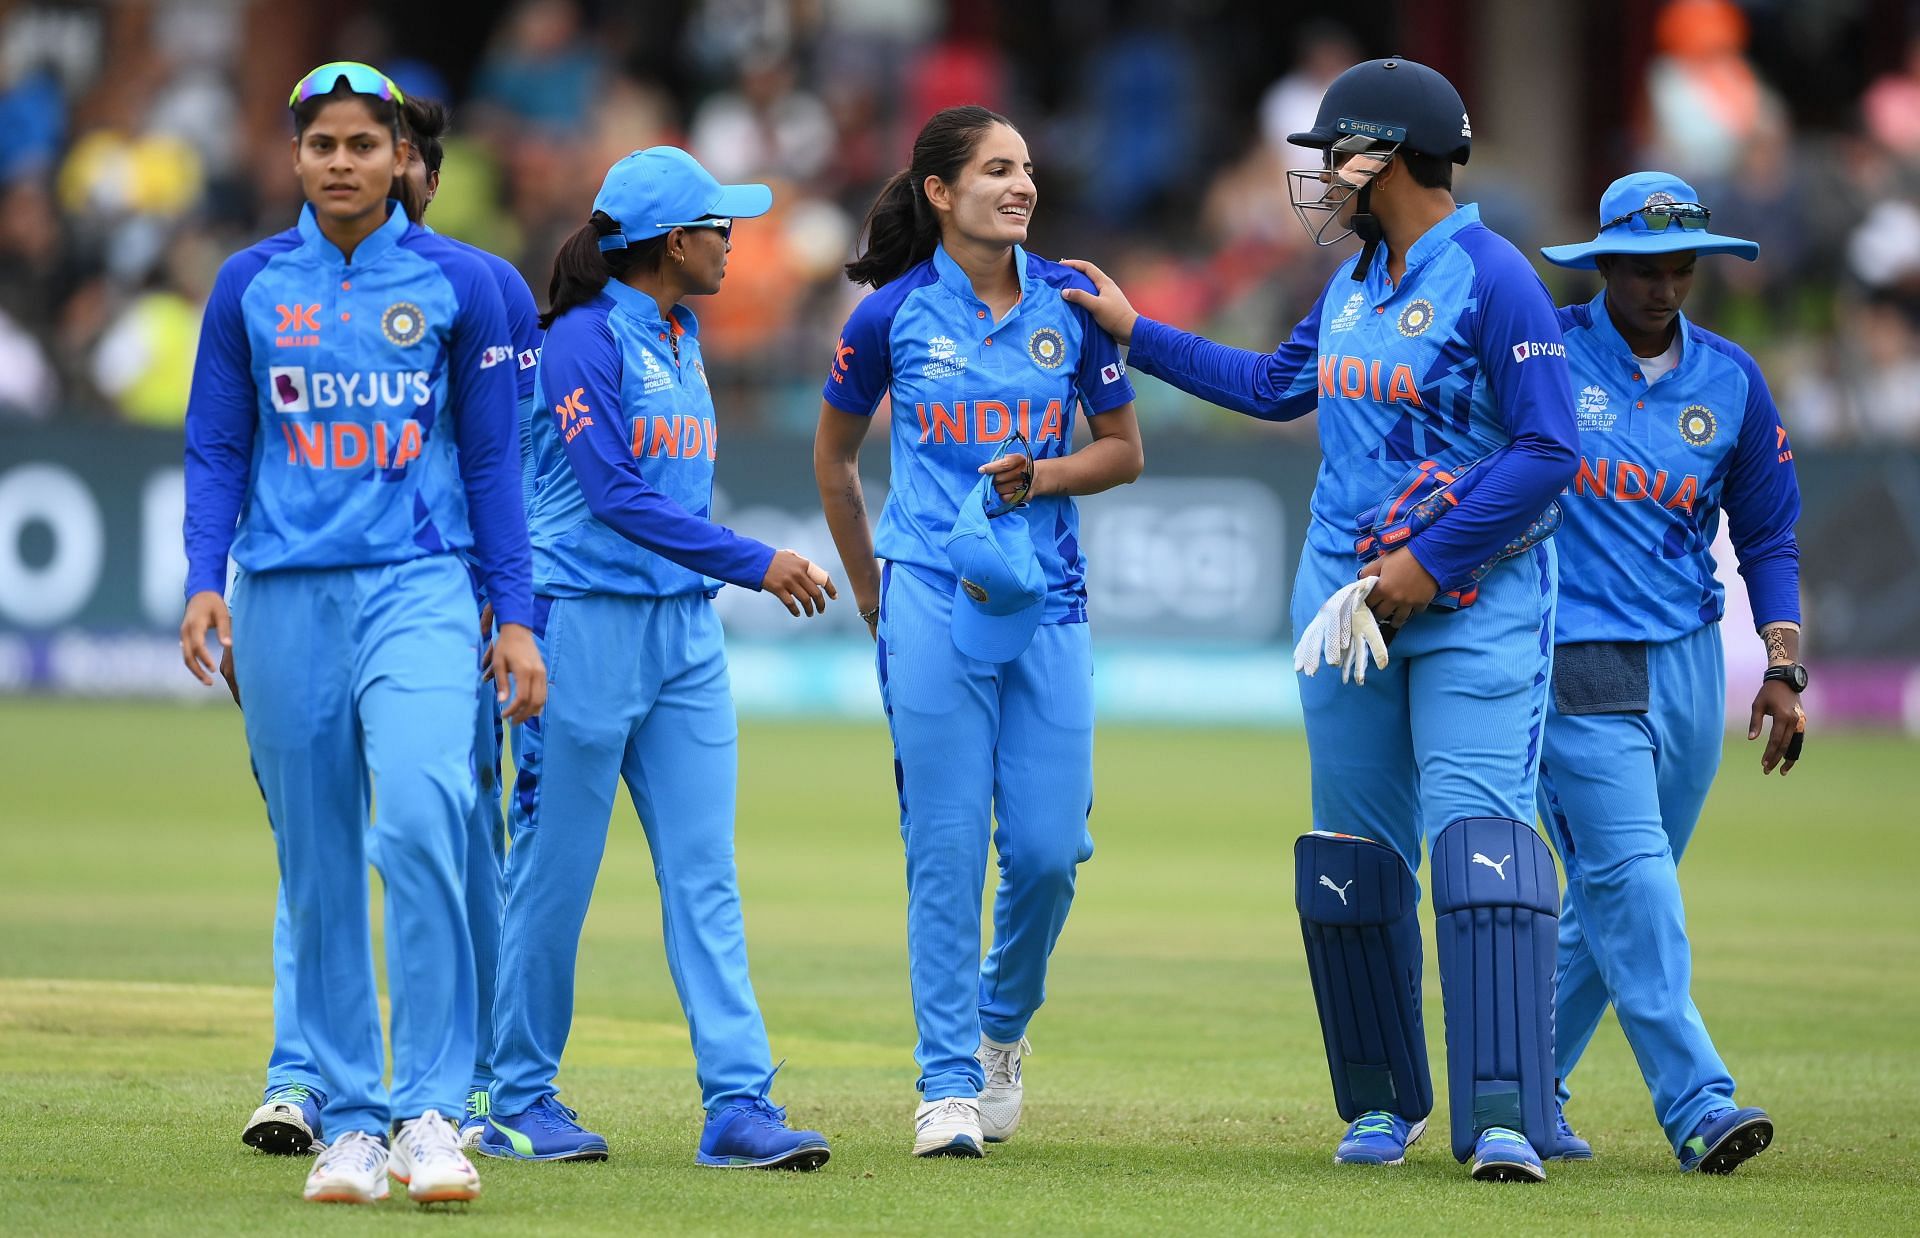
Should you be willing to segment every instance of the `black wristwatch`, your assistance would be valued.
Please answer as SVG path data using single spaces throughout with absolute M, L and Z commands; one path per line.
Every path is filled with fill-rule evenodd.
M 1808 672 L 1804 665 L 1796 663 L 1770 667 L 1765 672 L 1762 682 L 1784 682 L 1797 694 L 1804 693 L 1808 683 Z

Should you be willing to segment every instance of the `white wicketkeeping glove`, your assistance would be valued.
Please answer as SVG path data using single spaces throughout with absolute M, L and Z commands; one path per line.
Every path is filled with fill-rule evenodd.
M 1342 587 L 1329 598 L 1305 629 L 1294 651 L 1295 669 L 1312 677 L 1322 664 L 1342 667 L 1342 681 L 1364 684 L 1366 663 L 1370 655 L 1375 667 L 1385 669 L 1389 660 L 1387 646 L 1376 618 L 1364 604 L 1378 578 L 1369 576 Z

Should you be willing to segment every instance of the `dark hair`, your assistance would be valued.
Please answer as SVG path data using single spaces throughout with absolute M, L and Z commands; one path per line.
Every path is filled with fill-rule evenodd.
M 666 234 L 630 244 L 626 248 L 602 251 L 598 243 L 600 238 L 617 232 L 620 226 L 606 213 L 595 210 L 588 223 L 569 237 L 562 245 L 556 257 L 549 286 L 549 307 L 538 319 L 539 328 L 547 330 L 560 315 L 597 297 L 610 279 L 623 278 L 637 272 L 650 272 L 660 269 L 666 252 Z
M 946 108 L 933 115 L 921 129 L 913 145 L 910 165 L 887 180 L 862 224 L 867 248 L 844 269 L 853 282 L 879 288 L 932 254 L 940 238 L 939 219 L 925 195 L 924 184 L 929 175 L 947 182 L 955 181 L 972 156 L 984 134 L 996 124 L 1013 128 L 1011 120 L 977 104 Z
M 296 138 L 301 137 L 328 104 L 348 100 L 357 100 L 364 104 L 375 120 L 388 128 L 397 142 L 402 135 L 398 110 L 393 101 L 352 91 L 342 78 L 331 92 L 298 101 L 292 107 Z
M 1415 184 L 1423 188 L 1452 190 L 1452 161 L 1446 158 L 1409 151 L 1401 151 L 1398 157 L 1404 165 Z
M 410 95 L 400 109 L 403 136 L 408 138 L 418 152 L 428 173 L 435 174 L 440 172 L 444 157 L 443 139 L 451 127 L 451 109 L 440 101 L 416 95 Z

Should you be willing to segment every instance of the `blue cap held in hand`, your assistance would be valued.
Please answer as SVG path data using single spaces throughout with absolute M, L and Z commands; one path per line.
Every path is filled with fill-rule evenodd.
M 988 506 L 995 502 L 994 477 L 986 476 L 963 501 L 946 545 L 949 562 L 957 578 L 950 632 L 955 645 L 965 656 L 1001 664 L 1017 658 L 1029 645 L 1042 617 L 1046 595 L 1046 581 L 1023 513 L 1016 510 L 989 519 Z
M 600 238 L 601 251 L 626 248 L 630 245 L 709 218 L 752 218 L 766 214 L 772 203 L 772 190 L 764 184 L 722 185 L 686 151 L 667 145 L 636 151 L 611 166 L 592 208 L 609 216 L 619 225 L 618 231 Z
M 1541 252 L 1550 262 L 1573 269 L 1594 269 L 1596 255 L 1649 255 L 1691 251 L 1697 254 L 1728 253 L 1753 262 L 1760 249 L 1754 241 L 1715 234 L 1707 230 L 1712 217 L 1692 186 L 1673 174 L 1645 170 L 1618 178 L 1603 193 L 1599 207 L 1600 230 L 1592 241 L 1544 247 Z

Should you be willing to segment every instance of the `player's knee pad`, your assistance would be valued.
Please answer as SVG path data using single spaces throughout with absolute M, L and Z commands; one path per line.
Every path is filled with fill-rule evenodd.
M 1502 817 L 1459 820 L 1443 830 L 1432 846 L 1432 890 L 1444 1001 L 1453 1151 L 1462 1162 L 1471 1156 L 1478 1133 L 1494 1125 L 1520 1130 L 1539 1150 L 1553 1145 L 1554 1049 L 1553 988 L 1559 901 L 1556 871 L 1546 843 L 1529 825 Z
M 1432 1089 L 1421 1010 L 1422 953 L 1417 914 L 1417 888 L 1412 874 L 1397 852 L 1383 844 L 1345 835 L 1316 832 L 1302 836 L 1296 843 L 1296 901 L 1339 1114 L 1347 1122 L 1370 1110 L 1386 1110 L 1413 1122 L 1425 1118 L 1432 1108 Z

